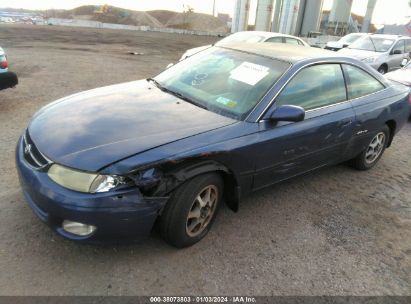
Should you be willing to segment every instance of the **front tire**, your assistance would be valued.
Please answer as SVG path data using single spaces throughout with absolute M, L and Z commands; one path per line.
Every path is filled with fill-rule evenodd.
M 216 173 L 207 173 L 193 178 L 179 187 L 173 192 L 160 217 L 158 223 L 161 236 L 166 242 L 175 247 L 182 248 L 190 246 L 198 242 L 206 236 L 214 221 L 223 196 L 223 182 L 221 176 Z
M 377 133 L 371 140 L 368 145 L 366 149 L 355 158 L 351 162 L 353 167 L 359 170 L 367 170 L 373 168 L 379 160 L 383 154 L 387 145 L 389 141 L 390 131 L 386 125 L 380 129 Z
M 381 74 L 383 75 L 387 73 L 388 69 L 386 65 L 384 64 L 380 66 L 377 71 Z

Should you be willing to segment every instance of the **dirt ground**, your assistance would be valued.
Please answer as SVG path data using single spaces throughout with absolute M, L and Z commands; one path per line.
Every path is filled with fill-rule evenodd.
M 14 25 L 0 25 L 0 44 L 8 53 L 12 69 L 18 73 L 21 82 L 16 89 L 0 91 L 0 295 L 277 295 L 411 295 L 411 122 L 401 131 L 376 167 L 369 172 L 358 172 L 344 165 L 321 170 L 260 191 L 244 200 L 237 214 L 223 207 L 212 230 L 204 240 L 191 248 L 179 250 L 169 247 L 155 233 L 143 244 L 98 247 L 73 243 L 57 236 L 35 216 L 22 198 L 14 163 L 14 150 L 16 142 L 32 115 L 44 105 L 60 97 L 91 88 L 149 77 L 159 73 L 168 63 L 176 61 L 185 49 L 214 42 L 215 38 L 154 33 Z M 127 55 L 128 50 L 145 54 L 137 56 Z

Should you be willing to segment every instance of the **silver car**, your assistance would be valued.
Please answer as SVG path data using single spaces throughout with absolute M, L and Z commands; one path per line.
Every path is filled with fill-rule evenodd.
M 266 42 L 273 43 L 283 43 L 288 44 L 299 45 L 309 47 L 311 46 L 303 40 L 297 37 L 280 33 L 259 31 L 244 31 L 235 33 L 219 41 L 214 45 L 218 46 L 222 46 L 229 43 L 239 42 L 250 43 Z M 213 46 L 211 45 L 203 46 L 187 50 L 183 55 L 180 60 L 180 61 L 185 59 L 193 55 Z
M 341 38 L 340 40 L 336 41 L 329 41 L 324 48 L 328 50 L 337 51 L 343 48 L 347 47 L 363 36 L 368 34 L 362 33 L 351 33 Z
M 386 74 L 385 77 L 390 80 L 403 84 L 411 88 L 411 61 L 407 63 L 404 59 L 404 66 L 400 69 Z
M 349 46 L 339 51 L 339 52 L 345 56 L 350 56 L 367 63 L 377 70 L 382 74 L 401 68 L 401 64 L 404 59 L 410 60 L 411 44 L 411 38 L 409 37 L 395 35 L 369 34 L 359 39 Z

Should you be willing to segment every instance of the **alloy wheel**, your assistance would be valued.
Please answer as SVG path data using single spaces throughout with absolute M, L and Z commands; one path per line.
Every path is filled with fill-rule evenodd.
M 366 163 L 371 164 L 377 160 L 383 151 L 386 139 L 386 136 L 384 132 L 380 132 L 374 137 L 368 147 L 365 155 L 365 159 Z
M 213 217 L 217 206 L 218 200 L 219 195 L 217 187 L 213 185 L 209 185 L 201 190 L 194 200 L 187 217 L 186 226 L 186 230 L 187 234 L 191 237 L 195 237 L 202 233 L 208 225 Z

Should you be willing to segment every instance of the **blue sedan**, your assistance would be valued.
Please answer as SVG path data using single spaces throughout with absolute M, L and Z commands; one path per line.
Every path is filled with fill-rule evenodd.
M 24 196 L 36 215 L 61 236 L 77 241 L 92 242 L 108 239 L 139 238 L 147 236 L 155 224 L 164 239 L 173 246 L 184 247 L 195 244 L 207 234 L 223 201 L 234 211 L 238 210 L 241 199 L 256 190 L 316 169 L 348 161 L 358 170 L 368 170 L 376 164 L 407 120 L 409 92 L 406 87 L 388 82 L 380 74 L 361 62 L 324 50 L 295 46 L 258 44 L 232 44 L 208 49 L 177 64 L 154 78 L 90 90 L 61 99 L 41 109 L 33 118 L 17 144 L 16 161 Z

